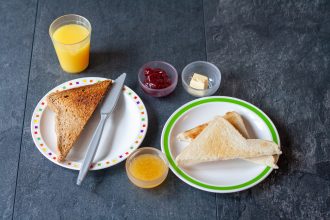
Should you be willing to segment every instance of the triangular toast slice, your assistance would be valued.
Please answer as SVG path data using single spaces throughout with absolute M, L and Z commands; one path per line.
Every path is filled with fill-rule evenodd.
M 242 117 L 241 116 L 241 115 L 234 111 L 230 112 L 227 112 L 224 117 L 227 121 L 228 121 L 241 133 L 243 137 L 248 139 L 249 138 L 249 134 L 247 130 Z
M 52 93 L 47 96 L 47 103 L 51 110 L 55 112 L 56 114 L 55 130 L 56 130 L 57 141 L 58 161 L 64 161 L 69 152 L 78 138 L 80 134 L 95 110 L 102 99 L 106 94 L 111 84 L 111 80 L 106 80 L 94 84 L 61 91 Z
M 180 165 L 185 165 L 218 160 L 225 160 L 241 158 L 247 158 L 263 156 L 268 156 L 277 154 L 281 154 L 279 146 L 272 142 L 259 139 L 246 139 L 236 130 L 234 126 L 222 117 L 218 116 L 213 120 L 209 124 L 197 138 L 186 147 L 176 158 L 176 162 Z
M 230 112 L 228 112 L 222 117 L 224 118 L 232 124 L 242 135 L 244 137 L 248 139 L 250 137 L 248 133 L 241 115 L 234 111 Z M 190 142 L 194 140 L 208 125 L 208 123 L 204 123 L 184 132 L 181 133 L 177 135 L 178 140 Z M 276 169 L 279 167 L 276 165 L 278 158 L 277 154 L 272 156 L 263 156 L 259 157 L 247 158 L 245 160 L 258 164 L 260 164 L 268 166 Z
M 249 135 L 246 128 L 242 118 L 237 112 L 233 111 L 232 112 L 228 112 L 222 117 L 224 118 L 228 121 L 241 133 L 243 137 L 248 138 L 249 138 Z M 190 142 L 194 140 L 208 125 L 208 123 L 204 123 L 186 131 L 178 134 L 177 137 L 178 140 Z

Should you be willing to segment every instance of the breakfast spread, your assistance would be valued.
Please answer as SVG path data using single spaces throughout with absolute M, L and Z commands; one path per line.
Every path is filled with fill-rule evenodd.
M 221 73 L 219 69 L 213 64 L 209 62 L 203 61 L 197 61 L 190 63 L 184 67 L 181 74 L 182 84 L 183 88 L 191 95 L 197 97 L 203 97 L 213 95 L 218 89 L 220 85 L 221 81 Z
M 150 61 L 141 67 L 138 72 L 138 80 L 141 87 L 144 92 L 149 95 L 155 97 L 163 97 L 168 95 L 174 91 L 177 85 L 178 79 L 178 74 L 175 68 L 170 64 L 166 62 L 162 61 Z
M 154 148 L 148 147 L 143 147 L 138 150 L 127 159 L 126 166 L 127 174 L 129 178 L 133 183 L 139 187 L 144 188 L 152 188 L 157 186 L 163 182 L 167 175 L 168 171 L 168 167 L 162 152 Z
M 145 68 L 144 71 L 145 79 L 143 84 L 152 89 L 163 89 L 169 87 L 171 84 L 171 80 L 168 75 L 167 72 L 159 68 L 151 69 L 153 68 Z
M 145 154 L 137 157 L 133 160 L 132 161 L 130 166 L 129 169 L 133 176 L 138 179 L 146 181 L 151 181 L 156 179 L 160 177 L 165 172 L 165 168 L 166 166 L 162 160 L 158 157 L 154 155 L 150 154 Z
M 208 77 L 201 74 L 195 73 L 194 73 L 190 82 L 190 86 L 195 89 L 203 90 L 208 88 L 209 84 L 208 83 Z
M 58 155 L 57 159 L 60 161 L 64 161 L 67 155 L 72 148 L 89 119 L 92 115 L 98 105 L 107 92 L 112 82 L 109 80 L 105 80 L 94 84 L 61 91 L 52 93 L 48 95 L 47 99 L 47 103 L 51 110 L 56 113 L 56 124 L 55 124 L 57 140 L 57 147 Z
M 242 135 L 231 123 L 221 116 L 217 116 L 215 119 L 209 122 L 205 129 L 176 157 L 176 162 L 180 165 L 184 166 L 203 162 L 207 162 L 220 160 L 224 160 L 248 158 L 252 158 L 264 156 L 272 156 L 282 154 L 279 146 L 273 142 L 259 139 L 245 139 Z
M 86 85 L 69 89 L 62 85 L 60 91 L 53 92 L 46 96 L 40 101 L 41 105 L 36 108 L 31 122 L 33 139 L 41 152 L 54 162 L 65 167 L 73 165 L 69 158 L 78 151 L 85 156 L 82 164 L 81 158 L 75 160 L 73 168 L 80 171 L 77 182 L 79 186 L 89 170 L 96 166 L 102 169 L 116 164 L 126 159 L 126 170 L 129 180 L 138 187 L 145 188 L 152 188 L 162 183 L 167 176 L 169 168 L 185 182 L 197 188 L 209 191 L 224 190 L 226 183 L 216 182 L 215 173 L 211 174 L 215 170 L 223 175 L 227 170 L 220 166 L 215 168 L 204 162 L 234 161 L 236 166 L 230 167 L 230 173 L 238 167 L 245 167 L 239 163 L 245 163 L 252 166 L 247 175 L 241 182 L 234 178 L 229 189 L 240 189 L 240 186 L 251 186 L 269 174 L 272 168 L 277 169 L 277 162 L 281 152 L 278 134 L 276 130 L 260 110 L 244 101 L 233 98 L 219 96 L 215 98 L 207 97 L 217 92 L 221 81 L 221 72 L 214 64 L 203 61 L 196 61 L 187 65 L 182 71 L 181 76 L 183 88 L 190 94 L 197 97 L 205 97 L 186 104 L 173 113 L 164 127 L 161 140 L 163 153 L 155 148 L 146 147 L 137 149 L 141 144 L 146 134 L 148 125 L 148 115 L 141 98 L 125 85 L 126 72 L 114 81 L 104 78 L 91 77 L 69 82 L 69 85 Z M 91 26 L 88 20 L 78 15 L 66 15 L 57 19 L 51 24 L 49 32 L 62 69 L 70 73 L 78 73 L 88 67 L 89 58 Z M 166 96 L 175 90 L 178 80 L 178 72 L 172 65 L 163 61 L 152 61 L 143 65 L 138 72 L 138 81 L 141 88 L 146 94 L 156 97 Z M 81 134 L 97 108 L 100 112 L 100 119 L 86 150 L 85 146 L 71 150 L 80 137 L 87 139 Z M 55 125 L 55 132 L 47 128 L 47 134 L 51 137 L 43 138 L 39 126 L 49 126 L 39 121 L 47 117 L 47 107 L 55 113 L 55 119 L 51 119 Z M 251 134 L 251 123 L 247 128 L 244 122 L 245 114 L 254 114 L 250 118 L 261 118 L 261 123 L 256 123 L 261 135 Z M 106 160 L 102 157 L 95 162 L 94 158 L 101 140 L 102 134 L 109 137 L 102 139 L 106 144 L 112 140 L 111 146 L 102 147 L 101 153 L 107 153 Z M 126 94 L 124 103 L 121 107 L 120 116 L 117 115 L 108 120 L 122 94 Z M 49 142 L 56 149 L 56 153 L 48 149 L 46 142 L 56 138 L 56 144 Z M 179 122 L 191 129 L 187 130 L 172 128 Z M 207 106 L 200 109 L 195 108 L 203 103 Z M 219 110 L 227 113 L 222 116 L 217 115 Z M 219 103 L 215 112 L 213 108 L 215 103 Z M 216 115 L 211 121 L 208 114 Z M 124 125 L 120 124 L 118 118 L 123 119 Z M 108 132 L 102 132 L 108 124 Z M 121 141 L 132 135 L 129 141 Z M 193 116 L 183 115 L 190 111 Z M 199 182 L 199 177 L 208 179 Z M 118 133 L 120 125 L 125 127 Z M 253 139 L 253 135 L 264 139 Z M 190 173 L 189 169 L 199 167 L 194 170 Z M 104 97 L 102 106 L 98 107 Z M 134 129 L 135 133 L 127 134 Z M 197 116 L 199 124 L 195 122 Z M 234 175 L 226 174 L 230 178 Z M 254 116 L 257 111 L 259 116 Z M 81 21 L 78 25 L 77 20 Z M 116 135 L 117 139 L 113 140 Z

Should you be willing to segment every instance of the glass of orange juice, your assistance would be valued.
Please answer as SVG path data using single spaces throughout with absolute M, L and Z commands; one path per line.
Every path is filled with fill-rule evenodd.
M 62 68 L 65 72 L 72 73 L 77 73 L 81 72 L 87 68 L 89 63 L 90 40 L 91 36 L 91 25 L 89 21 L 85 18 L 79 15 L 69 14 L 60 17 L 53 21 L 49 29 L 49 33 L 51 38 L 59 61 Z

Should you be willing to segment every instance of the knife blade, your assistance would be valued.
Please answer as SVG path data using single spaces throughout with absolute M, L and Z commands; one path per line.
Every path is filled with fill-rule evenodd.
M 105 123 L 106 120 L 111 114 L 115 108 L 122 90 L 123 85 L 126 77 L 126 73 L 123 73 L 116 79 L 110 91 L 107 95 L 103 101 L 100 111 L 101 117 L 100 121 L 96 129 L 90 142 L 82 165 L 77 179 L 77 185 L 80 185 L 84 179 L 88 172 L 91 163 L 94 157 L 97 150 L 102 133 Z
M 111 89 L 111 90 L 106 97 L 103 102 L 101 107 L 100 112 L 102 114 L 111 114 L 111 113 L 114 109 L 116 105 L 124 83 L 126 77 L 126 73 L 123 73 L 116 79 L 114 85 Z

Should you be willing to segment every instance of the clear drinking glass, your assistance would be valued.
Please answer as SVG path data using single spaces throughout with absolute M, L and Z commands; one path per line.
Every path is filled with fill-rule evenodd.
M 65 72 L 72 73 L 78 73 L 86 69 L 89 63 L 90 44 L 91 34 L 92 29 L 89 21 L 85 18 L 79 15 L 69 14 L 60 17 L 53 21 L 49 29 L 49 33 L 51 38 L 59 61 L 62 68 Z

